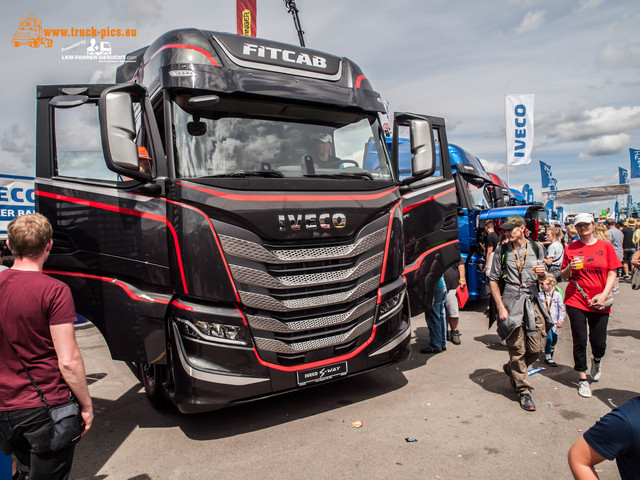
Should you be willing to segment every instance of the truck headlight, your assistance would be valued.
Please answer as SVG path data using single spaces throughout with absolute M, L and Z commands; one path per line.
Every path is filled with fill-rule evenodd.
M 248 345 L 247 339 L 246 328 L 242 326 L 222 324 L 213 322 L 209 322 L 198 320 L 191 321 L 181 318 L 177 318 L 181 325 L 181 332 L 187 336 L 194 338 L 200 338 L 206 340 L 243 345 Z
M 395 308 L 400 302 L 403 297 L 403 292 L 400 292 L 380 304 L 380 316 L 383 316 Z

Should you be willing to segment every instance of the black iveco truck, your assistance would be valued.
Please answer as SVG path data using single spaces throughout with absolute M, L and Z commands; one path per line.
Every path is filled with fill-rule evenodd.
M 444 122 L 436 118 L 400 113 L 395 120 L 396 138 L 404 128 L 411 136 L 413 157 L 411 177 L 399 183 L 397 163 L 389 158 L 380 121 L 385 105 L 357 65 L 347 59 L 304 48 L 248 37 L 191 29 L 169 31 L 147 47 L 132 53 L 116 73 L 116 84 L 39 86 L 37 92 L 37 149 L 36 208 L 54 224 L 54 248 L 44 270 L 71 286 L 78 313 L 99 327 L 114 358 L 134 364 L 152 404 L 171 401 L 184 413 L 211 410 L 370 370 L 405 358 L 409 352 L 410 314 L 419 314 L 430 301 L 436 281 L 458 256 L 455 191 L 450 172 Z

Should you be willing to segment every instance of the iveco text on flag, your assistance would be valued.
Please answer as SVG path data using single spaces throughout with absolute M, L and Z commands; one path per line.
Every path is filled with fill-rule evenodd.
M 625 169 L 621 167 L 619 167 L 619 184 L 628 184 L 629 182 L 629 172 Z
M 541 184 L 542 188 L 548 188 L 550 179 L 552 177 L 551 166 L 545 163 L 546 162 L 539 161 L 541 172 Z
M 630 148 L 630 178 L 640 178 L 640 150 Z
M 507 165 L 514 165 L 529 164 L 531 161 L 531 156 L 534 134 L 534 94 L 524 94 L 522 95 L 505 95 L 505 102 L 506 132 L 507 156 Z

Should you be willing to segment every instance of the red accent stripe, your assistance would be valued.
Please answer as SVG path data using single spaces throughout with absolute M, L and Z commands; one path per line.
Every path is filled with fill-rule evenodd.
M 215 241 L 219 250 L 225 268 L 234 292 L 237 302 L 240 302 L 240 297 L 235 285 L 227 262 L 216 232 L 209 217 L 205 213 L 198 209 L 190 205 L 177 202 L 168 199 L 164 199 L 169 203 L 188 208 L 199 213 L 204 216 L 208 223 L 210 227 Z
M 184 290 L 188 295 L 188 292 L 184 270 L 177 233 L 172 224 L 168 221 L 166 217 L 146 212 L 142 212 L 117 206 L 96 202 L 86 200 L 42 191 L 36 190 L 36 195 L 63 201 L 84 205 L 90 207 L 139 217 L 165 223 L 170 230 L 172 234 L 176 248 L 176 253 L 180 270 Z
M 364 75 L 359 75 L 357 78 L 355 86 L 355 88 L 360 88 L 362 80 L 366 80 L 368 78 Z
M 422 262 L 426 256 L 433 252 L 437 250 L 453 244 L 460 241 L 456 239 L 437 246 L 430 249 L 423 253 L 416 261 L 413 266 L 409 267 L 404 270 L 403 275 L 407 275 L 407 274 L 412 272 L 419 268 Z
M 249 328 L 248 323 L 244 314 L 241 310 L 238 305 L 236 305 L 236 309 L 237 309 L 240 315 L 243 320 L 244 325 Z
M 290 201 L 351 201 L 374 200 L 397 191 L 398 186 L 380 193 L 357 195 L 267 195 L 245 194 L 233 194 L 182 183 L 178 181 L 178 185 L 230 200 L 259 202 L 272 201 L 283 202 Z
M 143 297 L 136 294 L 132 291 L 126 283 L 113 278 L 81 273 L 76 272 L 56 271 L 46 270 L 42 272 L 51 275 L 68 276 L 79 277 L 97 280 L 116 285 L 124 290 L 129 297 L 137 301 L 141 301 L 154 303 L 169 304 L 171 300 L 165 299 L 160 299 L 149 297 Z
M 194 311 L 194 308 L 184 304 L 176 300 L 175 299 L 172 303 L 172 305 L 184 310 L 189 311 Z
M 453 187 L 449 189 L 432 196 L 419 202 L 409 206 L 405 208 L 403 208 L 403 213 L 405 213 L 419 206 L 434 200 L 442 196 L 455 191 L 455 187 Z
M 385 250 L 383 260 L 383 266 L 380 279 L 380 283 L 384 282 L 385 277 L 387 260 L 389 251 L 390 243 L 391 229 L 394 215 L 395 211 L 401 203 L 401 200 L 391 209 L 388 225 L 387 237 L 385 246 Z
M 354 351 L 345 355 L 303 365 L 288 367 L 283 366 L 267 362 L 260 358 L 257 351 L 254 346 L 254 352 L 259 363 L 267 367 L 278 370 L 288 372 L 294 372 L 326 365 L 337 362 L 349 360 L 357 355 L 367 347 L 374 340 L 376 332 L 376 326 L 373 324 L 372 333 L 369 339 Z

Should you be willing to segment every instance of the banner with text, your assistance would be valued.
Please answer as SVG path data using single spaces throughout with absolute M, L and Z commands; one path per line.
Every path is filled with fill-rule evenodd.
M 257 35 L 257 9 L 256 4 L 257 0 L 236 0 L 237 8 L 237 34 L 240 35 L 256 37 Z
M 640 150 L 630 148 L 630 178 L 640 178 Z
M 621 167 L 619 167 L 619 184 L 628 184 L 629 182 L 629 171 Z
M 552 177 L 552 175 L 551 166 L 544 162 L 540 161 L 539 161 L 541 173 L 541 187 L 544 188 L 549 188 L 549 182 Z
M 606 198 L 614 198 L 619 195 L 627 195 L 631 192 L 629 184 L 620 185 L 597 186 L 586 188 L 561 190 L 542 193 L 543 202 L 550 200 L 554 200 L 561 204 L 568 204 L 583 203 Z
M 35 209 L 34 182 L 34 178 L 30 177 L 0 174 L 0 239 L 7 239 L 7 225 L 15 217 L 29 213 L 33 213 Z
M 518 165 L 530 163 L 534 136 L 534 94 L 524 94 L 522 95 L 505 95 L 505 102 L 506 133 L 507 155 L 507 165 Z

